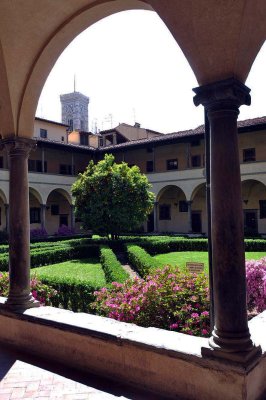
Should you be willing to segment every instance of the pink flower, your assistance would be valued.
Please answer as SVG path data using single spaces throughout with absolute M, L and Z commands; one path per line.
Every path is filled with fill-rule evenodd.
M 179 323 L 174 323 L 170 325 L 170 330 L 172 330 L 177 329 L 179 325 L 177 324 Z
M 200 314 L 204 316 L 209 316 L 209 312 L 208 311 L 204 311 Z
M 199 314 L 197 313 L 192 313 L 191 316 L 193 318 L 198 318 L 199 316 Z
M 208 335 L 208 331 L 206 329 L 202 329 L 202 335 Z

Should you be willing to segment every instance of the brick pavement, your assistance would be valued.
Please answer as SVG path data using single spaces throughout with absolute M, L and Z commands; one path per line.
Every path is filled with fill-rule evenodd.
M 90 387 L 47 370 L 33 365 L 30 363 L 22 361 L 15 356 L 14 353 L 4 350 L 0 348 L 0 400 L 11 400 L 19 399 L 28 400 L 32 399 L 45 400 L 57 399 L 74 400 L 108 400 L 127 399 L 122 396 L 115 396 L 103 391 Z
M 11 348 L 0 345 L 0 400 L 30 400 L 34 399 L 43 400 L 54 400 L 58 399 L 71 400 L 83 400 L 87 399 L 92 400 L 163 400 L 162 397 L 152 394 L 144 393 L 140 390 L 127 387 L 122 382 L 116 383 L 103 378 L 94 376 L 91 374 L 85 374 L 69 369 L 68 366 L 64 367 L 56 365 L 44 360 L 18 352 Z

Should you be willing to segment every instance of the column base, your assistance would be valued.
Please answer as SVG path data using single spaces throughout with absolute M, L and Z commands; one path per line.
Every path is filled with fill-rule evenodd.
M 202 353 L 203 357 L 218 358 L 232 361 L 233 362 L 241 364 L 245 366 L 252 364 L 262 353 L 261 346 L 255 346 L 250 337 L 249 332 L 239 335 L 219 335 L 220 332 L 215 328 L 209 341 L 210 348 L 202 348 Z
M 11 311 L 19 312 L 27 310 L 27 309 L 36 307 L 40 307 L 40 302 L 33 297 L 31 293 L 27 295 L 16 295 L 10 294 L 7 299 L 3 306 L 3 308 L 4 308 Z

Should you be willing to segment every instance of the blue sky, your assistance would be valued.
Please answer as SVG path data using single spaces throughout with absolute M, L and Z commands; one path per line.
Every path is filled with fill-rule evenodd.
M 76 78 L 76 90 L 81 92 L 90 97 L 89 114 L 89 130 L 101 129 L 107 129 L 121 122 L 132 124 L 139 122 L 144 127 L 165 133 L 193 128 L 203 123 L 203 107 L 194 107 L 192 88 L 198 85 L 193 73 L 181 50 L 164 24 L 155 12 L 145 11 L 128 11 L 119 13 L 98 22 L 79 35 L 65 50 L 61 55 L 50 74 L 43 89 L 39 102 L 36 115 L 45 118 L 57 121 L 61 120 L 60 94 L 72 92 L 74 87 L 74 74 Z M 265 72 L 266 58 L 266 46 L 265 43 L 254 64 L 246 84 L 252 89 L 252 105 L 248 107 L 241 107 L 240 119 L 254 118 L 260 116 L 266 115 L 266 76 Z

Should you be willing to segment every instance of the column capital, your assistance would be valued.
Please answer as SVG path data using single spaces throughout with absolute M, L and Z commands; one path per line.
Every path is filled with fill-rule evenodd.
M 224 107 L 231 109 L 238 109 L 242 105 L 251 105 L 250 89 L 241 82 L 234 78 L 230 78 L 228 79 L 201 86 L 193 89 L 196 94 L 193 99 L 195 105 L 197 106 L 201 104 L 209 111 L 219 110 Z
M 6 138 L 1 141 L 1 145 L 5 147 L 7 151 L 9 157 L 14 157 L 21 156 L 28 157 L 31 150 L 36 148 L 37 144 L 37 141 L 33 139 L 26 138 L 22 137 L 12 136 L 7 138 Z

